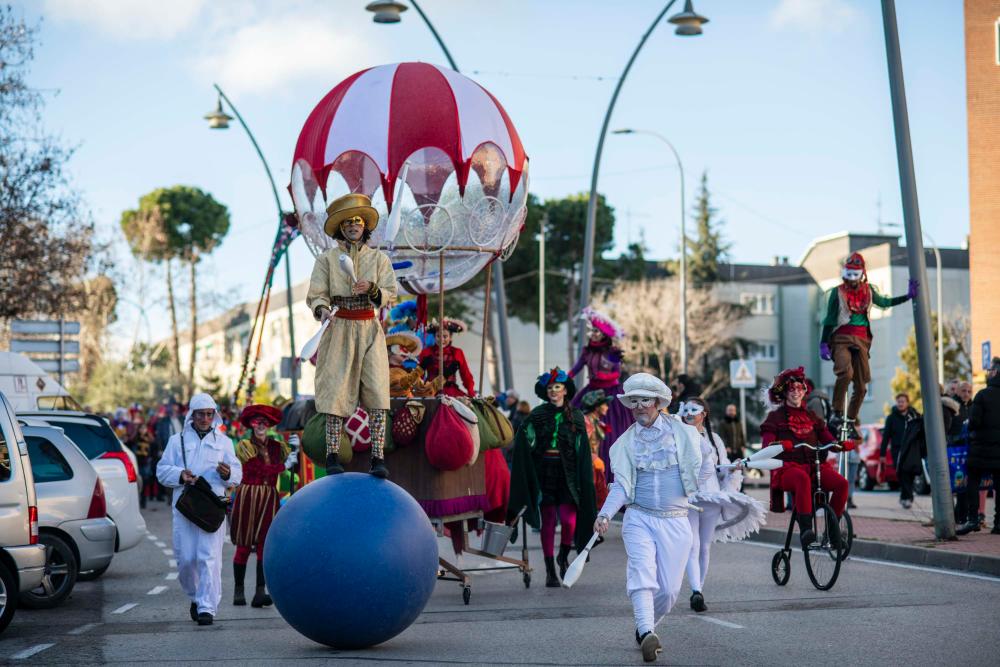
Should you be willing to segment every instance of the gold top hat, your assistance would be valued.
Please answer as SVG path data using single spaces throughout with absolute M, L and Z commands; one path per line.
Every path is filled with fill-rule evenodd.
M 333 238 L 344 220 L 356 216 L 363 218 L 366 229 L 370 232 L 376 228 L 379 218 L 377 210 L 371 206 L 371 199 L 366 195 L 358 193 L 353 193 L 342 196 L 331 202 L 327 209 L 328 217 L 324 227 L 325 233 Z

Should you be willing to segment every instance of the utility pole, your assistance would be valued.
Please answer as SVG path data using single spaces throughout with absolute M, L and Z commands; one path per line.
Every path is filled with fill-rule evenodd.
M 920 280 L 921 288 L 913 304 L 915 329 L 924 413 L 924 428 L 926 434 L 935 531 L 935 537 L 940 540 L 955 539 L 955 530 L 941 402 L 938 398 L 940 391 L 936 369 L 931 329 L 929 299 L 926 288 L 927 276 L 910 136 L 907 107 L 894 0 L 882 0 L 882 8 L 898 167 L 899 172 L 908 263 L 911 279 Z

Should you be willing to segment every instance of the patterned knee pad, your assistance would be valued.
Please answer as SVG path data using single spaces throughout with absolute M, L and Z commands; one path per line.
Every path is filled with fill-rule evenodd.
M 343 425 L 343 418 L 332 414 L 326 414 L 326 448 L 328 454 L 337 454 L 339 451 L 339 447 Z
M 386 410 L 371 410 L 369 413 L 369 423 L 371 435 L 371 456 L 374 458 L 384 459 L 385 430 L 386 424 Z

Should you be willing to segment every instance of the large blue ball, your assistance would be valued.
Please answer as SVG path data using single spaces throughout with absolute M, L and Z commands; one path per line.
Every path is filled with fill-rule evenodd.
M 316 642 L 343 649 L 363 648 L 384 642 L 406 629 L 420 614 L 433 592 L 437 576 L 438 554 L 436 537 L 428 518 L 416 501 L 399 486 L 364 473 L 347 473 L 318 479 L 294 494 L 278 512 L 267 535 L 264 557 L 267 585 L 279 613 L 297 631 Z

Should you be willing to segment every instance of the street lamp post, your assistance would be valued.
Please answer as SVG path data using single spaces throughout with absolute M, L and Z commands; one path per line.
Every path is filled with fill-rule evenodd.
M 546 285 L 545 275 L 546 267 L 545 257 L 546 235 L 548 217 L 546 213 L 541 220 L 538 238 L 539 246 L 538 250 L 539 278 L 539 305 L 538 312 L 539 324 L 538 353 L 539 357 L 538 364 L 538 374 L 540 375 L 545 372 L 545 341 L 546 329 L 545 316 L 546 312 L 545 305 L 546 293 L 545 289 Z
M 659 13 L 643 35 L 628 61 L 616 85 L 603 121 L 599 137 L 593 166 L 586 220 L 585 241 L 580 298 L 580 307 L 584 308 L 589 304 L 593 274 L 596 225 L 597 190 L 600 162 L 609 123 L 621 89 L 636 58 L 652 32 L 677 0 L 670 0 Z M 694 12 L 691 0 L 686 0 L 684 11 L 671 17 L 668 21 L 677 26 L 675 34 L 682 36 L 696 36 L 702 33 L 701 26 L 708 22 L 707 18 L 701 16 Z M 582 345 L 585 339 L 584 330 L 585 324 L 581 322 L 579 336 Z
M 686 373 L 688 365 L 687 332 L 687 305 L 686 292 L 687 288 L 686 249 L 687 242 L 686 231 L 686 215 L 684 170 L 680 156 L 673 144 L 665 137 L 657 132 L 626 128 L 613 131 L 613 134 L 642 134 L 654 137 L 668 146 L 677 163 L 680 179 L 680 276 L 679 287 L 680 295 L 679 299 L 680 307 L 680 364 L 682 373 Z
M 930 469 L 935 536 L 938 540 L 955 539 L 955 531 L 941 401 L 933 399 L 939 394 L 939 381 L 934 363 L 927 291 L 920 291 L 913 305 L 921 391 L 924 401 L 924 426 L 927 432 L 928 461 Z M 906 99 L 894 0 L 881 0 L 896 148 L 910 276 L 926 284 L 926 271 Z
M 497 314 L 500 349 L 505 387 L 496 389 L 502 391 L 514 387 L 513 367 L 510 348 L 506 293 L 504 281 L 503 261 L 495 261 L 493 270 L 494 274 L 493 283 L 495 305 Z M 392 0 L 377 0 L 367 4 L 366 9 L 374 14 L 373 21 L 377 23 L 397 23 L 401 21 L 401 13 L 408 9 L 406 4 Z M 456 63 L 436 29 L 416 0 L 409 0 L 422 19 L 442 50 L 451 68 L 456 72 L 460 71 Z
M 276 185 L 269 166 L 258 143 L 236 107 L 217 84 L 212 84 L 219 94 L 217 108 L 203 117 L 208 121 L 210 129 L 228 129 L 232 117 L 225 113 L 222 106 L 224 101 L 245 131 L 257 153 L 263 165 L 272 190 L 278 213 L 279 226 L 284 224 L 284 214 Z M 292 361 L 290 370 L 292 400 L 298 396 L 298 388 L 295 365 L 296 351 L 293 310 L 293 301 L 290 262 L 290 249 L 286 248 L 285 255 L 286 298 L 290 344 L 290 357 Z

